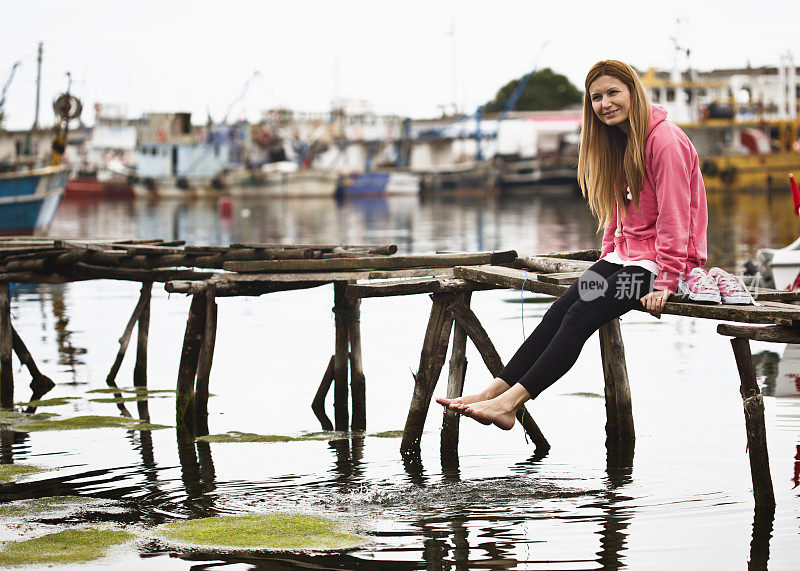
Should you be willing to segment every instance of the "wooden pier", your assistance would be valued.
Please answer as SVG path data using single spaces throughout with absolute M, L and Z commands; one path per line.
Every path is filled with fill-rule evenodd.
M 401 447 L 404 458 L 418 458 L 424 423 L 451 344 L 446 396 L 461 396 L 467 367 L 466 344 L 471 339 L 492 377 L 504 367 L 496 348 L 470 306 L 473 292 L 510 287 L 559 297 L 598 256 L 596 249 L 519 258 L 514 251 L 397 256 L 395 245 L 279 244 L 234 244 L 226 247 L 194 246 L 157 240 L 66 240 L 19 237 L 0 240 L 0 406 L 10 409 L 14 402 L 12 351 L 31 373 L 32 401 L 41 398 L 55 383 L 41 372 L 11 323 L 9 282 L 60 283 L 100 279 L 141 282 L 141 293 L 120 339 L 120 346 L 105 382 L 114 387 L 135 327 L 138 331 L 133 386 L 147 387 L 147 352 L 152 283 L 164 283 L 165 291 L 192 295 L 177 374 L 176 423 L 197 435 L 208 434 L 207 404 L 216 336 L 217 296 L 254 296 L 333 283 L 335 325 L 333 351 L 311 406 L 323 429 L 362 431 L 366 429 L 366 379 L 361 361 L 360 304 L 363 298 L 429 294 L 432 304 L 422 346 Z M 763 400 L 758 389 L 748 340 L 800 343 L 800 293 L 759 290 L 757 306 L 706 305 L 681 301 L 668 301 L 663 313 L 726 321 L 718 326 L 717 333 L 730 337 L 739 374 L 755 499 L 758 505 L 775 505 L 766 444 Z M 606 439 L 609 465 L 630 466 L 635 440 L 630 390 L 619 320 L 613 320 L 599 330 L 607 416 Z M 445 410 L 440 443 L 443 459 L 457 457 L 459 416 Z M 522 407 L 517 417 L 540 455 L 551 446 L 529 413 Z M 333 386 L 333 421 L 325 414 L 324 401 Z M 122 414 L 131 414 L 120 404 Z

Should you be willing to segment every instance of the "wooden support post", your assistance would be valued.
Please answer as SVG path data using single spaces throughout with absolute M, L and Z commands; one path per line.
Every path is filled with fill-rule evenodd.
M 606 444 L 609 463 L 622 465 L 631 464 L 635 440 L 635 436 L 630 389 L 626 365 L 624 346 L 621 334 L 619 319 L 613 319 L 599 328 L 599 333 L 602 364 L 605 382 L 605 401 L 607 418 L 606 425 Z
M 349 427 L 348 388 L 348 379 L 349 343 L 347 327 L 347 308 L 345 295 L 346 281 L 335 281 L 334 286 L 335 343 L 334 364 L 334 422 L 336 431 L 347 431 Z
M 333 425 L 325 413 L 324 404 L 325 398 L 333 381 L 334 371 L 335 355 L 332 355 L 329 362 L 311 406 L 312 410 L 317 418 L 320 422 L 323 430 L 329 431 L 333 429 Z
M 178 425 L 192 424 L 194 417 L 193 411 L 195 398 L 194 388 L 200 350 L 205 328 L 206 308 L 206 297 L 203 293 L 193 295 L 186 326 L 177 380 L 176 411 L 176 421 Z
M 48 377 L 40 372 L 32 356 L 21 338 L 12 325 L 13 350 L 17 355 L 21 363 L 27 367 L 32 377 L 30 385 L 32 392 L 31 400 L 38 400 L 55 386 L 55 383 Z
M 116 387 L 115 379 L 121 366 L 124 357 L 132 334 L 133 329 L 145 308 L 149 306 L 150 298 L 150 289 L 143 284 L 139 299 L 126 326 L 122 336 L 119 340 L 120 346 L 117 356 L 106 379 L 107 386 Z
M 12 362 L 13 342 L 13 338 L 10 308 L 10 293 L 9 282 L 0 282 L 0 407 L 5 408 L 12 408 L 14 403 L 13 368 Z
M 209 383 L 215 345 L 217 317 L 217 305 L 215 301 L 215 288 L 213 284 L 209 284 L 205 294 L 205 317 L 204 330 L 198 362 L 194 411 L 198 434 L 203 435 L 208 434 L 207 421 L 207 406 L 209 394 Z
M 146 282 L 142 284 L 141 295 L 147 297 L 138 320 L 137 352 L 133 375 L 133 385 L 136 387 L 147 387 L 147 352 L 150 316 L 152 282 Z
M 433 303 L 423 343 L 419 367 L 415 379 L 415 385 L 401 444 L 401 453 L 405 456 L 413 456 L 418 454 L 425 421 L 434 389 L 444 363 L 453 322 L 453 317 L 448 313 L 447 309 L 453 299 L 454 294 L 435 294 L 431 296 Z
M 457 398 L 462 395 L 467 366 L 466 352 L 467 336 L 466 329 L 456 320 L 453 330 L 453 339 L 449 369 L 447 392 L 447 399 Z M 443 458 L 449 456 L 457 456 L 459 435 L 459 420 L 460 416 L 450 409 L 445 409 L 441 434 L 440 453 Z M 469 307 L 471 293 L 459 294 L 459 300 Z
M 450 306 L 449 311 L 454 317 L 456 321 L 466 332 L 478 350 L 491 375 L 497 377 L 503 368 L 502 360 L 484 328 L 472 310 L 463 303 L 455 302 Z M 516 417 L 519 422 L 534 444 L 537 454 L 545 454 L 551 447 L 546 438 L 524 405 L 518 409 Z
M 360 299 L 345 298 L 349 309 L 352 313 L 347 322 L 347 326 L 350 350 L 349 355 L 352 408 L 351 431 L 366 431 L 366 386 L 362 360 L 360 326 Z
M 732 338 L 731 343 L 740 377 L 740 392 L 743 399 L 743 403 L 753 490 L 756 505 L 767 506 L 775 506 L 775 501 L 773 487 L 770 470 L 767 446 L 763 399 L 757 384 L 749 340 L 740 338 Z

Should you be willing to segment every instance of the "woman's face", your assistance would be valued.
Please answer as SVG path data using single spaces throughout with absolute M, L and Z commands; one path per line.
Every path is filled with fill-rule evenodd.
M 630 91 L 624 83 L 614 77 L 602 75 L 589 85 L 589 94 L 593 110 L 599 119 L 604 123 L 610 126 L 620 126 L 624 129 L 627 125 L 630 109 Z

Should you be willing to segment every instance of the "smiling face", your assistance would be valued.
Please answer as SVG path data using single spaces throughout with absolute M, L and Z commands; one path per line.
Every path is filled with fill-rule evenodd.
M 589 93 L 594 113 L 604 123 L 610 126 L 618 126 L 627 132 L 629 114 L 630 110 L 630 91 L 626 85 L 618 79 L 607 75 L 602 75 L 589 85 Z

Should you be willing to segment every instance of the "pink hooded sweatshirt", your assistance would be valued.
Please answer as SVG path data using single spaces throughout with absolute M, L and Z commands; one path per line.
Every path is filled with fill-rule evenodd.
M 631 201 L 621 214 L 619 224 L 621 232 L 617 232 L 619 210 L 605 228 L 600 258 L 615 250 L 620 258 L 627 261 L 650 260 L 657 264 L 659 271 L 654 288 L 675 292 L 679 278 L 684 277 L 695 267 L 702 267 L 707 259 L 707 241 L 706 234 L 708 218 L 705 189 L 695 149 L 686 134 L 675 124 L 666 120 L 667 114 L 663 107 L 653 104 L 651 108 L 645 151 L 646 170 L 638 207 Z

